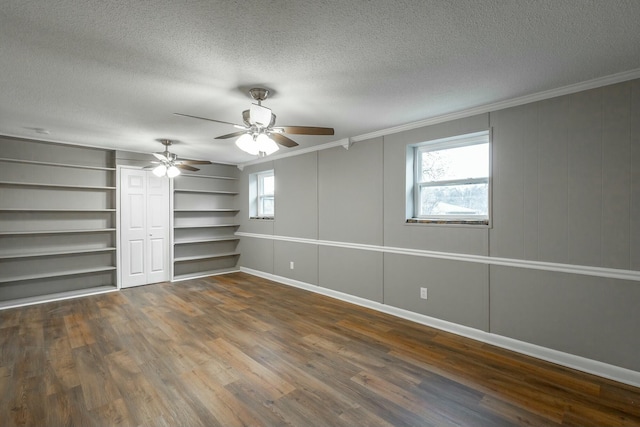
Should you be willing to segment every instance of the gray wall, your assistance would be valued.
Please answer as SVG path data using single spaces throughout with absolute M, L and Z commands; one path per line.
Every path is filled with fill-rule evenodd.
M 247 199 L 247 175 L 259 170 L 276 169 L 276 220 L 268 223 L 244 219 L 240 231 L 263 234 L 453 253 L 640 271 L 640 81 L 636 80 L 359 142 L 347 150 L 340 147 L 255 165 L 243 171 L 240 186 L 242 200 Z M 514 267 L 508 267 L 310 244 L 243 238 L 240 265 L 324 287 L 463 325 L 626 368 L 640 371 L 640 334 L 636 333 L 640 322 L 640 282 Z M 406 146 L 413 143 L 492 128 L 492 227 L 442 226 L 405 223 Z M 419 287 L 429 287 L 429 300 L 419 300 Z M 295 270 L 289 269 L 289 261 L 295 260 Z M 249 217 L 243 204 L 241 217 Z

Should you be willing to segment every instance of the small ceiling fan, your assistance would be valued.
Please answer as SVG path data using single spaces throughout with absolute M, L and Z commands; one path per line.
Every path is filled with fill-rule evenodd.
M 151 154 L 159 161 L 152 161 L 150 165 L 145 167 L 144 169 L 153 169 L 154 174 L 159 177 L 165 176 L 172 178 L 180 174 L 180 169 L 191 171 L 198 171 L 199 169 L 189 165 L 198 164 L 211 164 L 211 161 L 195 160 L 178 160 L 178 156 L 168 150 L 169 146 L 172 145 L 172 141 L 167 139 L 160 139 L 159 142 L 165 146 L 164 152 L 156 152 Z
M 177 115 L 231 125 L 242 130 L 216 137 L 216 139 L 225 139 L 239 137 L 236 143 L 238 147 L 250 154 L 263 156 L 271 154 L 279 149 L 278 144 L 287 147 L 294 147 L 299 144 L 287 137 L 284 133 L 304 135 L 334 135 L 334 128 L 302 126 L 275 126 L 276 116 L 269 108 L 262 106 L 262 101 L 266 100 L 270 90 L 262 88 L 253 88 L 248 91 L 252 98 L 257 101 L 257 104 L 253 103 L 249 109 L 242 112 L 244 126 L 219 120 L 178 113 L 173 113 Z

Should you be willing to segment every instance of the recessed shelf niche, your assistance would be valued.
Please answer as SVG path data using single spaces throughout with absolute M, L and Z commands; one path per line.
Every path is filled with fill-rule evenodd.
M 173 258 L 174 262 L 174 280 L 222 273 L 237 270 L 238 255 L 237 248 L 239 239 L 233 235 L 239 226 L 237 216 L 239 212 L 237 200 L 238 189 L 237 168 L 229 165 L 212 164 L 214 165 L 197 165 L 201 170 L 195 173 L 183 174 L 174 179 L 174 208 L 173 212 L 174 238 Z

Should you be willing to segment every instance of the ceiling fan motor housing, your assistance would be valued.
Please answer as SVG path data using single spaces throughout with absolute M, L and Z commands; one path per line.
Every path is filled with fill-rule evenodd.
M 270 109 L 257 104 L 252 104 L 250 108 L 250 123 L 255 124 L 262 127 L 266 127 L 269 126 L 272 120 L 272 114 Z
M 263 128 L 270 128 L 274 126 L 276 119 L 276 115 L 272 113 L 270 109 L 252 104 L 252 109 L 242 111 L 242 115 L 244 124 L 249 128 L 253 126 L 258 125 Z M 261 121 L 266 119 L 266 114 L 263 112 L 257 114 L 264 116 L 259 119 L 259 121 L 255 119 L 255 116 L 253 112 L 253 106 L 263 108 L 268 111 L 270 118 L 267 124 L 262 124 Z

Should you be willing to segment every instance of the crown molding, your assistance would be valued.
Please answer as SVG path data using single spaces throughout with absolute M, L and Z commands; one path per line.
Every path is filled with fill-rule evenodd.
M 401 132 L 468 117 L 479 114 L 487 113 L 570 94 L 632 80 L 640 77 L 640 68 L 631 70 L 553 89 L 506 100 L 500 101 L 428 118 L 421 120 L 352 137 L 268 157 L 254 160 L 237 165 L 240 170 L 247 166 L 274 160 L 342 146 L 348 149 L 353 143 Z

